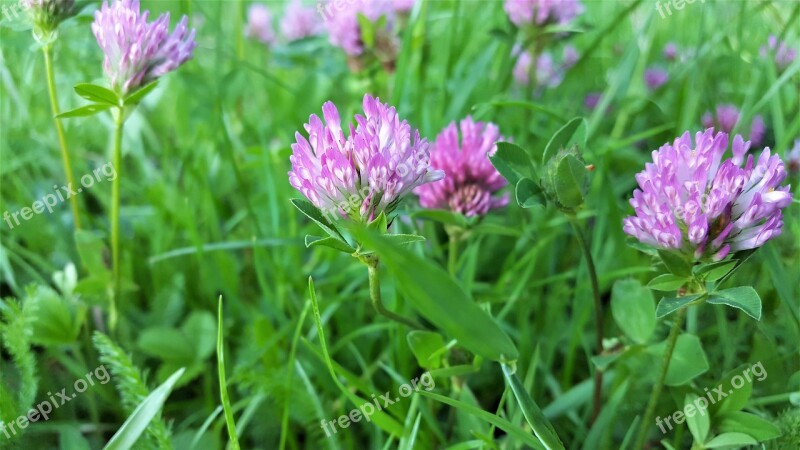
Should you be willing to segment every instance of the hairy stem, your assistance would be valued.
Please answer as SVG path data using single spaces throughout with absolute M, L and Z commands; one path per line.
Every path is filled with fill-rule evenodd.
M 62 158 L 62 162 L 69 187 L 74 186 L 74 178 L 69 154 L 63 126 L 60 119 L 56 117 L 61 112 L 58 103 L 52 59 L 52 44 L 47 44 L 42 47 L 44 56 L 46 75 L 53 119 L 54 120 Z M 81 225 L 78 202 L 76 196 L 69 196 L 70 203 L 75 229 L 80 231 Z
M 583 233 L 579 223 L 574 215 L 568 215 L 569 220 L 573 228 L 587 264 L 593 296 L 595 317 L 597 354 L 602 353 L 603 345 L 604 315 L 600 290 L 595 266 L 591 252 L 590 246 Z M 593 405 L 591 420 L 592 424 L 599 415 L 602 405 L 602 395 L 603 373 L 601 369 L 596 366 L 594 376 Z
M 115 330 L 117 318 L 117 305 L 119 301 L 121 290 L 120 246 L 119 227 L 120 229 L 120 192 L 122 173 L 121 161 L 122 159 L 121 145 L 122 141 L 124 117 L 124 110 L 120 108 L 115 111 L 115 128 L 113 158 L 113 165 L 117 173 L 112 185 L 111 214 L 110 220 L 111 228 L 112 261 L 113 279 L 113 293 L 110 304 L 109 315 L 109 326 L 111 330 Z
M 378 259 L 373 259 L 367 263 L 368 268 L 370 295 L 373 306 L 378 313 L 391 320 L 405 325 L 412 329 L 423 329 L 420 325 L 413 320 L 397 314 L 386 309 L 382 302 L 380 287 L 380 280 L 378 270 Z
M 686 306 L 678 311 L 670 331 L 659 377 L 657 382 L 653 389 L 646 408 L 645 414 L 641 423 L 638 435 L 634 449 L 643 449 L 653 417 L 664 383 L 679 334 L 687 311 Z

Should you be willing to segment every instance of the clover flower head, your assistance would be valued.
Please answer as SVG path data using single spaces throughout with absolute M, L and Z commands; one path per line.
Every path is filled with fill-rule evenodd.
M 750 130 L 749 139 L 753 147 L 759 147 L 763 141 L 764 136 L 766 131 L 766 126 L 763 117 L 760 115 L 756 115 L 753 119 Z
M 21 4 L 26 11 L 29 18 L 35 29 L 37 38 L 55 31 L 61 22 L 74 15 L 78 12 L 74 0 L 21 0 Z
M 410 11 L 414 6 L 416 0 L 392 0 L 394 10 L 401 13 Z
M 559 86 L 563 80 L 565 71 L 569 67 L 567 63 L 558 64 L 554 60 L 552 53 L 545 51 L 536 59 L 535 73 L 531 74 L 531 65 L 532 61 L 531 54 L 527 51 L 521 51 L 519 55 L 512 72 L 515 80 L 520 85 L 527 86 L 532 78 L 535 80 L 535 86 L 540 87 L 553 88 Z M 565 51 L 565 56 L 570 57 L 574 57 L 569 52 Z
M 736 106 L 729 104 L 718 105 L 716 109 L 716 113 L 706 112 L 703 116 L 702 123 L 705 128 L 710 128 L 714 127 L 725 133 L 730 133 L 738 123 L 740 114 L 738 109 Z
M 583 12 L 584 8 L 579 0 L 505 0 L 504 9 L 512 23 L 519 27 L 527 25 L 536 25 L 555 24 L 564 25 L 568 23 Z
M 248 9 L 247 18 L 247 23 L 245 29 L 245 34 L 248 38 L 256 40 L 266 45 L 272 45 L 276 38 L 272 21 L 272 15 L 269 9 L 266 5 L 258 3 L 252 3 Z
M 669 75 L 667 71 L 656 67 L 652 67 L 645 70 L 644 79 L 646 86 L 649 91 L 655 91 L 668 82 L 669 78 Z
M 470 116 L 458 123 L 452 122 L 438 135 L 431 151 L 431 166 L 444 171 L 445 178 L 439 181 L 419 186 L 414 191 L 419 197 L 421 205 L 426 208 L 451 210 L 468 216 L 483 216 L 493 209 L 508 205 L 508 195 L 496 196 L 497 192 L 508 184 L 494 167 L 488 157 L 496 152 L 496 143 L 506 139 L 501 136 L 498 127 L 494 124 L 474 121 Z
M 668 61 L 675 61 L 677 57 L 677 45 L 671 42 L 666 44 L 663 50 L 663 57 Z
M 317 16 L 317 12 L 311 7 L 305 7 L 300 0 L 294 0 L 287 6 L 280 24 L 282 34 L 290 41 L 293 41 L 320 34 L 322 30 L 320 18 Z
M 758 248 L 781 233 L 783 223 L 781 210 L 792 202 L 788 186 L 780 186 L 787 175 L 781 158 L 766 148 L 756 157 L 747 155 L 751 143 L 737 134 L 733 139 L 731 159 L 722 159 L 728 148 L 729 140 L 728 134 L 710 128 L 703 132 L 697 132 L 693 141 L 688 130 L 671 144 L 667 143 L 652 153 L 652 160 L 636 177 L 638 185 L 630 202 L 636 214 L 624 219 L 624 231 L 643 243 L 659 249 L 676 250 L 696 260 L 722 260 L 732 252 Z
M 784 71 L 797 57 L 797 50 L 791 47 L 785 42 L 778 40 L 776 36 L 773 35 L 769 36 L 767 45 L 762 47 L 760 51 L 762 57 L 772 56 L 778 71 Z
M 394 18 L 394 8 L 391 0 L 348 0 L 344 3 L 340 0 L 329 0 L 327 5 L 323 7 L 322 13 L 331 44 L 341 48 L 348 56 L 360 56 L 364 51 L 364 44 L 357 16 L 362 15 L 371 22 L 377 22 L 382 16 L 386 18 L 386 29 L 381 31 L 389 32 L 393 26 Z
M 103 66 L 112 88 L 124 94 L 132 91 L 176 69 L 191 58 L 195 45 L 195 31 L 187 29 L 187 17 L 183 16 L 173 32 L 169 34 L 169 13 L 162 14 L 153 23 L 148 23 L 149 10 L 140 14 L 139 0 L 116 0 L 110 5 L 105 2 L 95 14 L 92 30 L 100 47 L 105 55 Z
M 788 152 L 787 157 L 787 168 L 790 174 L 796 175 L 800 173 L 800 138 L 795 139 L 793 148 Z
M 430 154 L 428 142 L 404 120 L 400 119 L 394 108 L 369 95 L 365 95 L 363 101 L 364 114 L 355 116 L 356 126 L 350 125 L 348 134 L 343 130 L 338 110 L 331 101 L 323 105 L 323 120 L 313 114 L 305 126 L 308 138 L 297 132 L 290 159 L 292 166 L 289 176 L 289 182 L 328 217 L 346 216 L 359 221 L 369 221 L 383 213 L 390 214 L 402 199 L 416 187 L 443 178 L 444 172 L 430 169 Z

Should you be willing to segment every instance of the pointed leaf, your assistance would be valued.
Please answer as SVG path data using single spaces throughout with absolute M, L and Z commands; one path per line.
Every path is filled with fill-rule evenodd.
M 489 159 L 501 175 L 508 180 L 510 185 L 515 185 L 523 178 L 530 178 L 533 176 L 532 169 L 532 165 L 529 157 L 525 150 L 514 144 L 507 142 L 497 142 L 497 151 Z
M 149 93 L 157 86 L 158 80 L 151 82 L 125 97 L 123 103 L 125 106 L 138 104 Z
M 695 393 L 688 393 L 685 398 L 683 410 L 686 416 L 686 421 L 693 438 L 698 443 L 704 443 L 709 433 L 710 425 L 709 412 L 706 406 L 705 408 L 694 402 L 700 398 Z M 690 404 L 691 408 L 687 408 Z
M 698 337 L 690 334 L 682 334 L 678 337 L 665 380 L 665 385 L 670 386 L 679 386 L 687 383 L 696 377 L 706 372 L 710 367 L 700 341 Z
M 112 106 L 120 106 L 120 100 L 117 94 L 113 91 L 101 86 L 87 83 L 83 83 L 75 86 L 74 87 L 75 92 L 82 97 L 95 103 L 106 104 Z
M 440 333 L 422 330 L 413 330 L 407 334 L 407 342 L 417 360 L 420 367 L 430 370 L 437 369 L 441 366 L 442 355 L 437 357 L 439 350 L 446 346 L 444 340 Z
M 356 249 L 348 245 L 348 244 L 337 238 L 331 237 L 319 237 L 310 235 L 306 235 L 305 240 L 305 244 L 307 248 L 319 246 L 328 247 L 349 254 L 355 253 Z
M 677 276 L 686 277 L 691 276 L 691 267 L 688 261 L 681 255 L 676 252 L 667 250 L 658 250 L 658 254 L 664 264 L 671 273 Z
M 758 442 L 750 436 L 746 434 L 738 432 L 722 433 L 704 444 L 704 447 L 710 449 L 726 447 L 731 447 L 740 448 L 747 445 L 756 445 Z
M 703 293 L 702 294 L 691 295 L 674 298 L 662 298 L 659 302 L 656 309 L 656 317 L 659 318 L 663 317 L 683 307 L 704 297 Z
M 107 110 L 113 107 L 112 105 L 104 103 L 97 103 L 84 106 L 62 113 L 56 116 L 56 118 L 67 118 L 82 117 L 91 116 Z
M 688 279 L 684 277 L 680 277 L 672 274 L 663 274 L 654 278 L 648 283 L 647 287 L 653 290 L 660 291 L 675 291 L 681 288 L 686 283 Z
M 737 308 L 743 311 L 750 316 L 759 321 L 762 313 L 762 303 L 759 295 L 751 286 L 742 286 L 713 292 L 708 300 L 708 303 L 715 304 L 722 304 Z
M 104 450 L 128 450 L 133 447 L 154 417 L 158 414 L 174 386 L 186 370 L 182 368 L 173 374 L 167 380 L 144 399 L 128 418 L 122 426 L 111 439 L 104 448 Z
M 316 223 L 326 232 L 332 237 L 346 243 L 346 241 L 335 225 L 328 220 L 317 207 L 308 201 L 300 199 L 292 199 L 291 202 L 296 208 L 310 219 Z
M 541 409 L 535 402 L 525 388 L 512 368 L 505 364 L 502 364 L 502 368 L 506 381 L 509 385 L 522 411 L 524 416 L 537 438 L 549 449 L 565 449 L 564 445 L 559 438 L 552 425 L 544 415 Z

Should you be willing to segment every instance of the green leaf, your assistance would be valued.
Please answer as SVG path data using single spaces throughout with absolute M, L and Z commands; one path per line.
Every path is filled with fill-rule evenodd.
M 512 185 L 516 185 L 520 179 L 533 177 L 532 165 L 529 157 L 526 151 L 517 145 L 507 142 L 497 142 L 497 151 L 489 159 L 501 175 Z
M 677 253 L 677 252 L 666 250 L 658 250 L 658 254 L 664 264 L 671 273 L 680 277 L 687 277 L 691 276 L 691 266 L 684 256 Z
M 720 434 L 704 444 L 704 447 L 709 449 L 727 447 L 740 447 L 748 445 L 754 445 L 758 443 L 755 439 L 746 434 L 738 432 L 730 432 L 726 433 Z
M 439 352 L 445 345 L 444 340 L 440 333 L 422 330 L 413 330 L 407 334 L 407 342 L 417 360 L 420 367 L 430 370 L 437 369 L 441 366 L 442 359 Z
M 681 288 L 688 280 L 688 278 L 678 276 L 671 274 L 663 274 L 654 278 L 648 283 L 647 287 L 653 290 L 660 291 L 675 291 Z
M 218 302 L 217 335 L 216 343 L 218 375 L 220 391 L 220 399 L 224 410 L 227 429 L 230 441 L 230 449 L 235 450 L 240 450 L 236 428 L 235 420 L 233 416 L 233 411 L 228 393 L 227 386 L 225 364 L 224 341 L 223 310 L 223 304 L 222 297 L 220 294 Z
M 305 244 L 307 248 L 319 246 L 328 247 L 348 254 L 352 254 L 357 250 L 338 238 L 330 237 L 321 237 L 306 235 L 305 238 Z
M 502 364 L 502 368 L 505 379 L 510 386 L 526 420 L 536 436 L 548 449 L 566 449 L 556 433 L 553 427 L 544 415 L 539 407 L 531 397 L 517 376 L 514 370 L 506 364 Z
M 292 199 L 291 202 L 298 210 L 320 226 L 332 238 L 341 240 L 342 242 L 346 243 L 346 241 L 335 225 L 330 222 L 322 213 L 318 208 L 308 201 L 300 199 Z
M 584 164 L 574 156 L 570 154 L 565 156 L 559 161 L 554 181 L 555 191 L 559 201 L 562 205 L 568 208 L 574 208 L 583 204 L 587 186 L 587 176 L 588 172 Z
M 96 114 L 108 110 L 114 106 L 108 104 L 102 103 L 97 103 L 84 106 L 62 113 L 56 116 L 56 118 L 67 118 L 82 117 L 91 116 Z
M 538 439 L 526 432 L 516 424 L 512 423 L 505 419 L 475 406 L 435 393 L 422 390 L 418 394 L 451 406 L 459 410 L 477 417 L 491 424 L 504 431 L 526 445 L 538 450 L 544 450 L 546 449 Z
M 74 87 L 75 92 L 82 97 L 95 103 L 104 104 L 112 106 L 120 106 L 120 100 L 117 94 L 113 91 L 101 86 L 87 83 L 83 83 L 75 86 Z
M 699 300 L 705 296 L 704 294 L 695 294 L 673 298 L 662 298 L 659 302 L 656 309 L 656 317 L 660 318 L 672 313 L 683 307 L 687 306 L 691 303 Z
M 761 442 L 776 438 L 781 436 L 781 430 L 771 422 L 753 414 L 739 411 L 735 411 L 726 414 L 721 417 L 721 421 L 718 426 L 721 432 L 740 432 L 748 435 Z
M 717 390 L 710 395 L 716 400 L 717 414 L 725 414 L 741 410 L 746 406 L 752 394 L 753 388 L 753 380 L 763 378 L 752 374 L 749 382 L 742 373 L 748 369 L 740 366 L 727 373 L 718 384 Z M 755 365 L 763 369 L 758 372 L 762 375 L 766 376 L 766 372 L 760 362 Z M 733 379 L 742 379 L 742 382 L 736 382 L 737 387 L 734 387 Z M 748 370 L 752 373 L 752 365 Z M 720 392 L 725 396 L 720 398 Z
M 699 399 L 699 396 L 693 393 L 688 393 L 685 398 L 683 410 L 686 415 L 686 421 L 690 431 L 696 443 L 701 444 L 705 441 L 708 435 L 710 427 L 709 411 L 696 403 L 694 402 Z M 687 408 L 690 404 L 694 412 L 693 414 L 689 414 Z
M 354 228 L 353 232 L 365 245 L 379 254 L 381 263 L 385 264 L 395 278 L 398 288 L 421 315 L 451 336 L 457 339 L 459 343 L 472 352 L 495 361 L 512 361 L 517 359 L 518 353 L 513 342 L 493 319 L 467 295 L 462 286 L 458 283 L 445 271 L 435 264 L 402 246 L 361 228 Z
M 622 331 L 637 343 L 644 343 L 648 341 L 656 329 L 655 302 L 651 291 L 643 286 L 636 280 L 629 279 L 617 281 L 612 288 L 611 301 L 611 309 L 612 315 Z
M 178 329 L 162 326 L 156 326 L 144 330 L 140 332 L 137 342 L 137 346 L 147 355 L 159 358 L 165 361 L 169 361 L 187 365 L 191 364 L 195 359 L 195 351 L 192 340 Z
M 762 313 L 762 303 L 759 295 L 751 286 L 743 286 L 712 292 L 707 303 L 716 304 L 724 304 L 741 310 L 756 320 L 760 320 Z
M 518 205 L 523 208 L 530 208 L 544 205 L 544 196 L 538 184 L 529 178 L 521 178 L 515 186 L 515 195 Z
M 131 105 L 135 105 L 141 102 L 145 96 L 153 90 L 154 90 L 158 83 L 158 80 L 151 82 L 137 90 L 129 94 L 124 98 L 123 103 L 126 106 Z
M 670 386 L 679 386 L 687 383 L 696 377 L 708 371 L 709 365 L 700 340 L 697 336 L 689 334 L 682 334 L 678 337 L 665 380 L 665 385 Z
M 577 137 L 579 142 L 585 145 L 586 132 L 587 126 L 586 120 L 580 117 L 576 117 L 559 129 L 551 138 L 545 148 L 542 161 L 543 165 L 554 156 L 562 148 L 566 148 L 575 135 L 576 131 L 580 131 Z
M 359 29 L 361 36 L 361 40 L 366 48 L 373 48 L 375 43 L 375 31 L 376 25 L 372 23 L 372 21 L 363 14 L 359 13 L 357 16 L 357 21 L 359 25 Z
M 731 260 L 727 261 L 721 261 L 713 263 L 696 266 L 693 272 L 705 281 L 710 282 L 716 281 L 725 276 L 736 266 L 738 260 Z
M 104 450 L 129 450 L 138 440 L 149 424 L 162 408 L 173 387 L 178 380 L 184 374 L 184 369 L 181 369 L 170 376 L 168 380 L 157 388 L 149 395 L 144 399 L 110 440 L 104 448 Z
M 367 228 L 371 230 L 374 230 L 382 234 L 385 234 L 388 228 L 388 221 L 385 212 L 382 211 L 375 219 L 368 223 Z

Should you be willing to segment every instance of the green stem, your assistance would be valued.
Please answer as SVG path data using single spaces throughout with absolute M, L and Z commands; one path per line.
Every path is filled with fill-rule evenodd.
M 404 317 L 386 309 L 382 302 L 381 296 L 379 275 L 378 270 L 378 262 L 377 258 L 372 258 L 367 264 L 368 268 L 370 295 L 373 306 L 378 313 L 391 320 L 405 325 L 412 329 L 423 329 L 420 325 L 411 319 Z
M 74 185 L 74 178 L 63 126 L 60 119 L 56 117 L 60 112 L 57 97 L 54 72 L 52 61 L 52 44 L 47 44 L 42 47 L 44 55 L 45 66 L 51 109 L 56 129 L 61 152 L 65 175 L 69 186 Z M 78 203 L 76 196 L 70 196 L 69 199 L 71 207 L 75 229 L 80 231 L 81 225 Z
M 574 215 L 567 215 L 568 218 L 573 228 L 587 264 L 592 289 L 594 305 L 596 332 L 596 345 L 598 355 L 602 353 L 603 347 L 604 316 L 600 290 L 596 269 L 589 244 L 584 236 L 579 223 Z M 593 404 L 591 423 L 593 423 L 599 415 L 602 405 L 602 395 L 603 373 L 600 368 L 595 368 L 594 379 Z
M 457 270 L 458 255 L 458 251 L 459 237 L 454 233 L 448 233 L 449 238 L 448 253 L 448 270 L 450 274 L 455 278 Z
M 121 145 L 122 141 L 124 117 L 124 109 L 120 108 L 115 111 L 115 127 L 113 157 L 113 165 L 117 173 L 112 185 L 111 214 L 110 220 L 111 228 L 112 261 L 113 279 L 113 293 L 110 304 L 109 315 L 109 326 L 111 330 L 115 330 L 117 318 L 117 304 L 120 298 L 121 288 L 120 247 L 120 239 L 119 235 L 120 221 L 120 192 L 122 173 L 122 166 L 121 162 L 122 158 Z
M 640 428 L 634 449 L 643 449 L 653 417 L 664 383 L 680 331 L 687 311 L 686 307 L 679 309 L 672 325 L 667 341 L 667 346 L 665 352 L 660 374 L 657 383 L 653 389 L 646 408 L 645 414 L 641 423 Z

